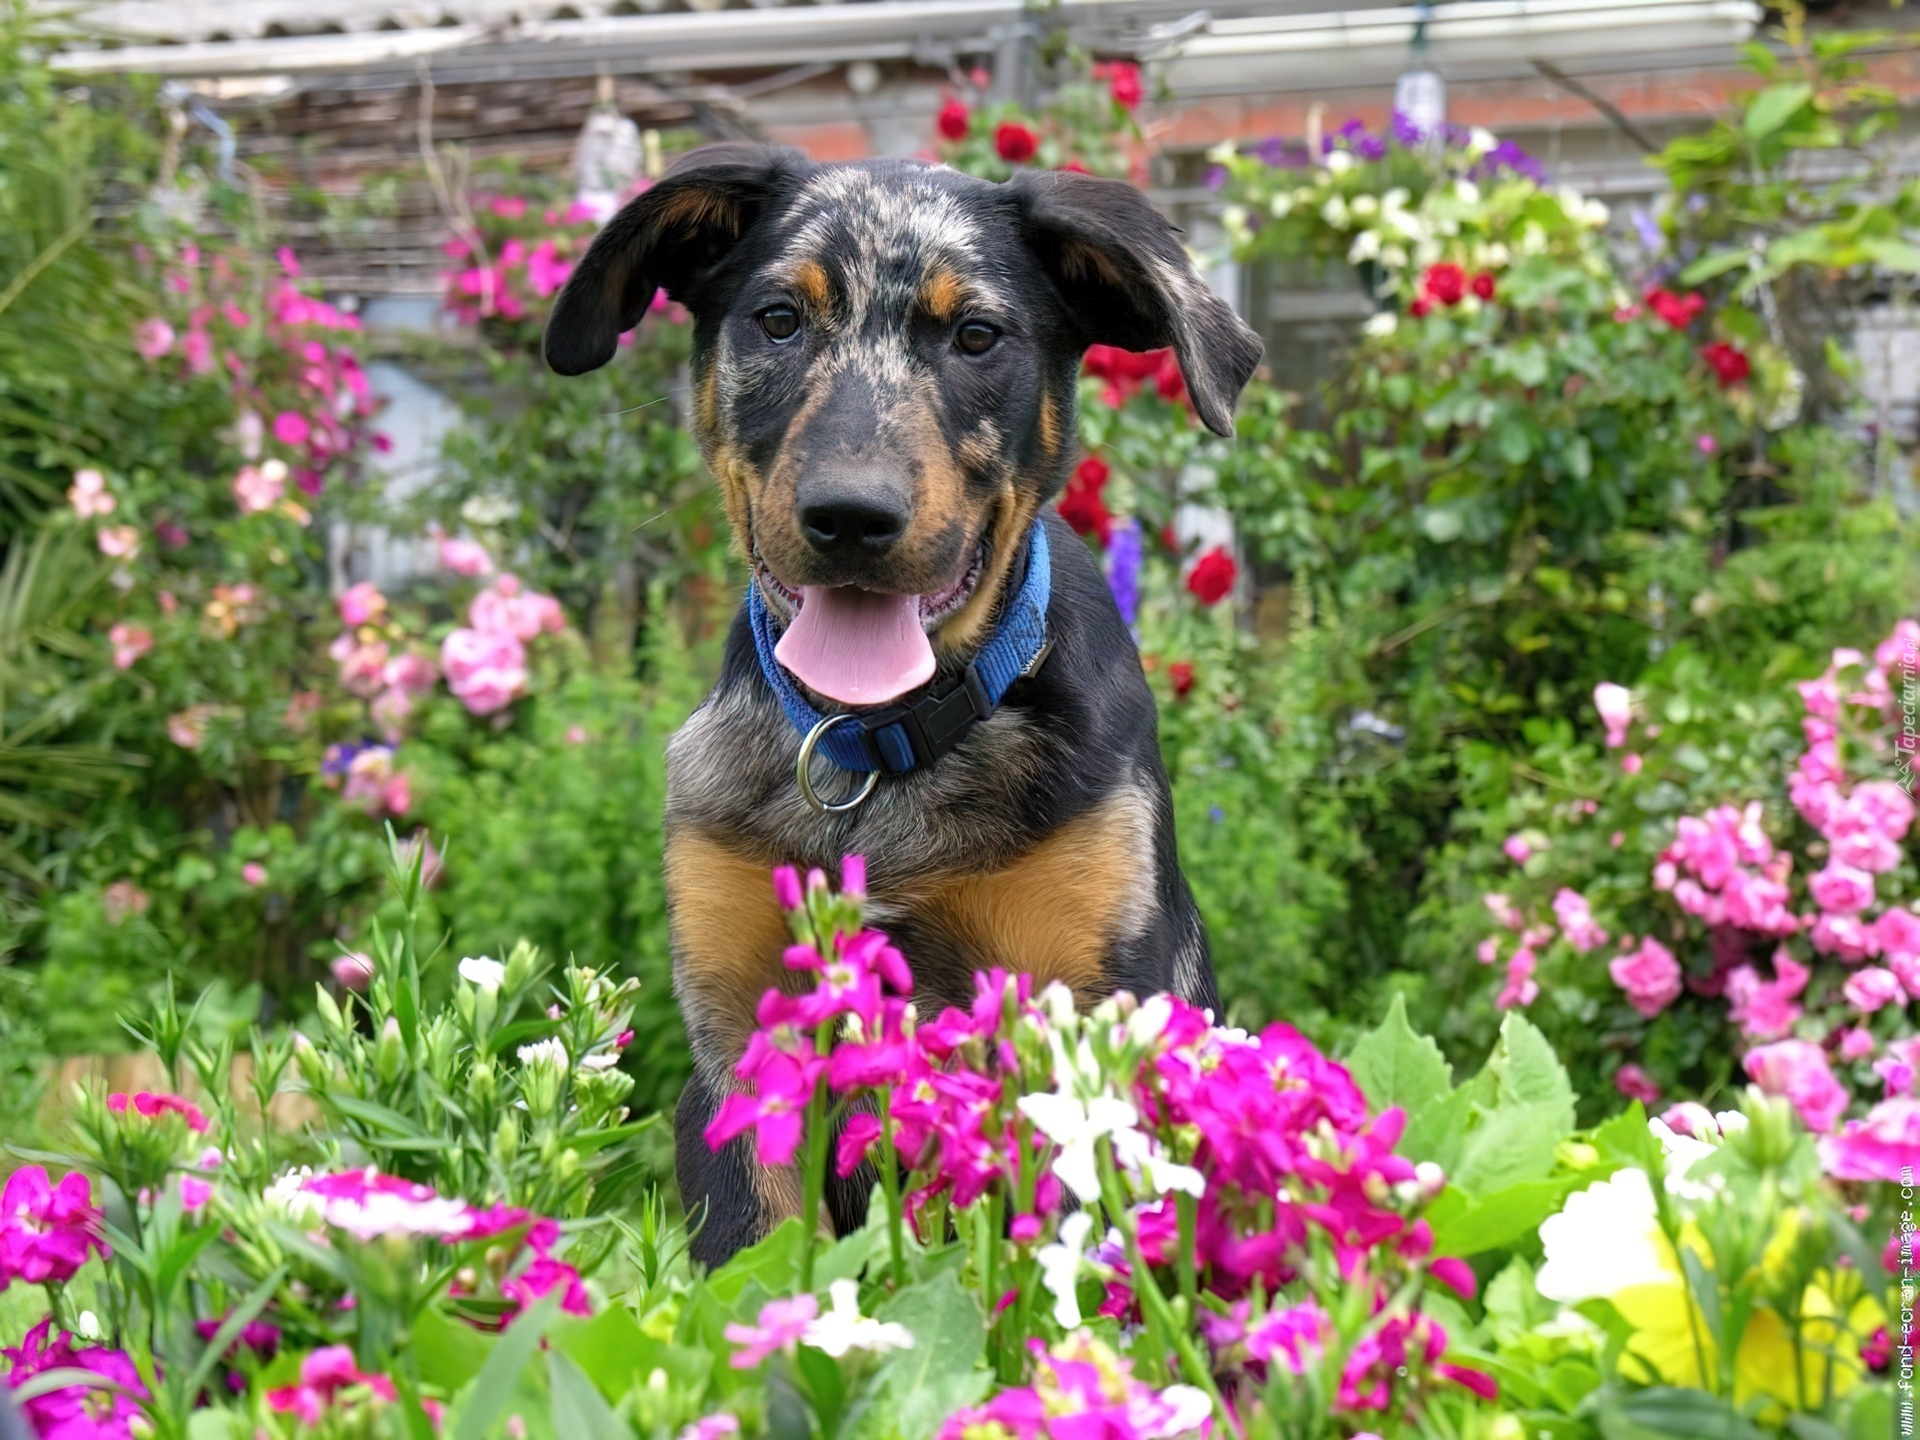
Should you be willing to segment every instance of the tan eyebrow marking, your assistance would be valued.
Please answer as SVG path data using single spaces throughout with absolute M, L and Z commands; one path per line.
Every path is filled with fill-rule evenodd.
M 814 308 L 823 310 L 829 305 L 831 291 L 829 279 L 824 267 L 817 260 L 807 260 L 798 265 L 792 273 L 791 279 L 794 289 Z
M 916 299 L 920 308 L 941 322 L 951 322 L 958 312 L 965 297 L 963 284 L 950 269 L 940 266 L 930 271 L 922 281 Z

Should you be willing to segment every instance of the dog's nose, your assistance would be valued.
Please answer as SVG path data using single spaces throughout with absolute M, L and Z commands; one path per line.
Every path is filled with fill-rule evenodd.
M 802 493 L 798 510 L 799 524 L 808 541 L 821 552 L 883 554 L 903 536 L 909 519 L 905 498 L 865 487 L 859 489 L 819 487 L 813 494 Z

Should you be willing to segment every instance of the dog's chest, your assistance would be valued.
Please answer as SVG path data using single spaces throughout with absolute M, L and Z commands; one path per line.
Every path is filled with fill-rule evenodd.
M 837 872 L 840 856 L 859 852 L 869 862 L 869 918 L 901 945 L 928 996 L 964 1001 L 974 971 L 998 965 L 1066 983 L 1085 995 L 1101 990 L 1113 951 L 1149 924 L 1155 900 L 1154 808 L 1149 790 L 1129 777 L 1066 814 L 1046 802 L 1063 790 L 1052 768 L 1070 761 L 1040 728 L 1016 710 L 1001 710 L 929 772 L 881 779 L 871 800 L 845 816 L 822 816 L 803 801 L 794 776 L 799 739 L 773 702 L 742 687 L 717 693 L 671 741 L 668 754 L 668 844 L 683 858 L 714 849 L 745 860 L 735 871 L 742 906 L 766 904 L 765 867 L 785 863 Z

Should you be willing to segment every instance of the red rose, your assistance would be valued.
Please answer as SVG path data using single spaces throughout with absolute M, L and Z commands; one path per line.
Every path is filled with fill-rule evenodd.
M 1090 170 L 1079 158 L 1075 157 L 1068 160 L 1057 168 L 1063 171 L 1081 174 L 1091 174 Z
M 1110 539 L 1112 518 L 1103 501 L 1102 492 L 1110 474 L 1109 466 L 1100 457 L 1089 455 L 1082 460 L 1073 473 L 1058 504 L 1060 514 L 1078 534 L 1096 535 L 1104 546 Z
M 1204 605 L 1216 604 L 1230 593 L 1237 575 L 1237 564 L 1224 546 L 1216 546 L 1201 556 L 1187 576 L 1186 586 Z
M 1698 353 L 1713 370 L 1723 388 L 1745 381 L 1751 373 L 1750 363 L 1746 354 L 1728 342 L 1716 341 L 1700 347 Z
M 1466 276 L 1462 267 L 1449 261 L 1433 264 L 1425 273 L 1422 283 L 1424 293 L 1437 303 L 1447 306 L 1458 304 L 1465 294 Z
M 1140 104 L 1144 97 L 1144 89 L 1139 66 L 1131 62 L 1120 61 L 1096 66 L 1094 72 L 1097 78 L 1103 78 L 1107 81 L 1114 100 L 1125 109 L 1132 110 Z
M 1174 352 L 1170 348 L 1162 353 L 1164 357 L 1155 376 L 1156 389 L 1163 399 L 1170 401 L 1180 401 L 1185 395 L 1184 379 Z
M 1173 661 L 1168 667 L 1169 679 L 1176 698 L 1184 698 L 1191 690 L 1194 679 L 1194 667 L 1191 661 Z
M 1658 286 L 1647 291 L 1644 298 L 1649 308 L 1675 330 L 1685 330 L 1705 308 L 1705 299 L 1697 293 L 1679 295 Z
M 1496 281 L 1492 272 L 1482 272 L 1473 276 L 1471 283 L 1472 292 L 1483 301 L 1491 301 L 1495 295 Z
M 1012 121 L 1006 121 L 999 126 L 995 135 L 995 148 L 1000 157 L 1012 164 L 1023 164 L 1034 157 L 1040 140 L 1036 133 L 1025 125 Z
M 1430 311 L 1432 307 L 1432 301 L 1423 295 L 1415 298 L 1409 305 L 1409 314 L 1416 319 L 1424 318 Z
M 937 126 L 941 134 L 948 140 L 957 142 L 965 139 L 970 129 L 970 111 L 967 105 L 957 98 L 949 100 L 939 113 L 937 120 Z

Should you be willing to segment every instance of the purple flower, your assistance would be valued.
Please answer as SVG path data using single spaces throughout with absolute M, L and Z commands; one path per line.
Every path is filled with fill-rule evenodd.
M 1387 142 L 1382 137 L 1370 134 L 1361 136 L 1352 146 L 1353 152 L 1363 160 L 1376 161 L 1383 159 L 1387 152 Z
M 131 1360 L 125 1353 L 100 1347 L 75 1350 L 70 1333 L 52 1334 L 51 1316 L 29 1331 L 17 1349 L 0 1349 L 0 1357 L 11 1364 L 4 1383 L 16 1391 L 35 1376 L 48 1370 L 74 1368 L 91 1372 L 112 1386 L 90 1387 L 82 1382 L 62 1387 L 25 1402 L 21 1407 L 31 1432 L 49 1440 L 131 1440 L 131 1422 L 141 1415 L 135 1398 L 148 1395 Z
M 1294 163 L 1289 153 L 1289 142 L 1281 136 L 1272 136 L 1261 142 L 1254 152 L 1263 163 L 1271 167 L 1279 167 Z
M 1515 142 L 1502 140 L 1486 153 L 1476 170 L 1480 174 L 1489 175 L 1503 169 L 1538 183 L 1544 182 L 1545 173 L 1540 163 Z
M 1223 166 L 1215 165 L 1210 167 L 1205 176 L 1204 183 L 1207 189 L 1211 191 L 1218 191 L 1224 187 L 1229 178 L 1229 171 Z
M 93 1205 L 90 1182 L 84 1174 L 74 1170 L 53 1185 L 43 1167 L 34 1164 L 13 1172 L 0 1192 L 0 1291 L 6 1290 L 15 1278 L 34 1284 L 67 1282 L 85 1264 L 91 1250 L 106 1254 L 108 1249 L 97 1233 L 101 1214 Z
M 1127 517 L 1113 524 L 1109 550 L 1109 585 L 1124 623 L 1132 627 L 1137 617 L 1139 595 L 1139 573 L 1142 557 L 1142 528 L 1136 517 Z
M 1629 212 L 1629 218 L 1642 245 L 1649 253 L 1657 255 L 1666 249 L 1666 238 L 1658 224 L 1644 208 L 1635 206 Z
M 1389 132 L 1394 143 L 1410 149 L 1423 143 L 1427 138 L 1427 133 L 1412 117 L 1396 109 L 1390 119 Z

